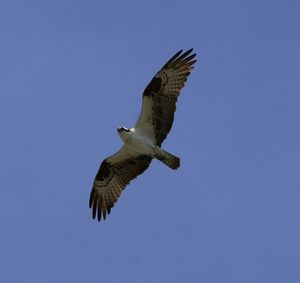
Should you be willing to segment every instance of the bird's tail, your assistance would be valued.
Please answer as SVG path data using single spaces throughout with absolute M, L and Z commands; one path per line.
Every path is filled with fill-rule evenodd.
M 174 170 L 179 168 L 180 166 L 180 158 L 175 156 L 168 152 L 160 148 L 159 149 L 155 155 L 156 159 L 157 159 L 162 162 L 170 168 Z

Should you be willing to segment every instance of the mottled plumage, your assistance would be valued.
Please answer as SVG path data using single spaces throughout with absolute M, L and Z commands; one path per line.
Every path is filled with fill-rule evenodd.
M 106 218 L 106 213 L 110 214 L 111 209 L 117 201 L 122 191 L 129 182 L 133 179 L 144 172 L 149 166 L 153 158 L 145 155 L 138 155 L 140 156 L 132 157 L 128 156 L 127 158 L 120 159 L 120 161 L 114 162 L 109 162 L 110 158 L 105 159 L 102 163 L 95 178 L 93 188 L 90 196 L 89 205 L 93 212 L 93 218 L 95 218 L 98 212 L 98 219 L 100 222 L 102 214 L 104 219 Z M 114 157 L 119 158 L 118 153 Z
M 97 215 L 99 221 L 106 218 L 106 215 L 110 213 L 111 209 L 117 201 L 122 191 L 131 181 L 146 170 L 149 166 L 153 158 L 159 160 L 172 169 L 177 169 L 180 165 L 180 159 L 164 150 L 160 146 L 169 133 L 173 123 L 177 99 L 196 61 L 194 59 L 197 54 L 191 54 L 192 48 L 181 55 L 182 50 L 176 53 L 162 68 L 154 77 L 143 92 L 143 97 L 142 110 L 138 120 L 134 127 L 129 129 L 123 127 L 118 128 L 118 132 L 124 143 L 123 147 L 116 153 L 103 161 L 99 169 L 94 182 L 90 197 L 89 205 L 92 209 L 93 219 Z
M 197 54 L 190 55 L 193 49 L 190 49 L 180 56 L 182 50 L 176 53 L 162 68 L 153 78 L 144 91 L 143 96 L 143 108 L 135 127 L 139 127 L 139 123 L 145 123 L 146 112 L 152 112 L 151 118 L 147 121 L 154 125 L 156 142 L 159 147 L 163 141 L 167 136 L 172 126 L 176 109 L 176 105 L 177 99 L 190 73 L 196 60 L 193 60 Z

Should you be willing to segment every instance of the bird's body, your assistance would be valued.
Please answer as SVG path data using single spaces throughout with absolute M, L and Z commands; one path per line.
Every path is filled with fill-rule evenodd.
M 130 152 L 132 151 L 133 152 L 137 154 L 146 154 L 154 158 L 156 145 L 154 143 L 152 138 L 146 134 L 144 133 L 139 129 L 132 128 L 128 129 L 129 131 L 124 130 L 123 131 L 124 127 L 120 127 L 122 128 L 118 128 L 118 133 L 124 143 L 125 147 L 127 147 Z
M 94 219 L 98 213 L 98 220 L 100 221 L 102 215 L 104 220 L 111 210 L 123 190 L 130 181 L 145 171 L 149 166 L 153 158 L 157 159 L 172 169 L 177 169 L 180 165 L 180 159 L 162 148 L 161 144 L 167 136 L 172 126 L 175 112 L 177 99 L 184 84 L 193 67 L 195 54 L 190 55 L 192 48 L 181 55 L 182 50 L 176 53 L 162 68 L 153 78 L 144 91 L 143 96 L 142 110 L 138 120 L 132 129 L 123 127 L 117 128 L 118 133 L 124 144 L 118 152 L 104 160 L 101 165 L 96 176 L 91 193 L 89 204 L 92 209 Z

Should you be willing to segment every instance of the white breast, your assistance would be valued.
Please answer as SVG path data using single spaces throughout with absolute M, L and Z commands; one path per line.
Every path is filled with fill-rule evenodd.
M 154 156 L 155 147 L 156 147 L 152 140 L 149 136 L 145 135 L 140 131 L 133 128 L 132 129 L 131 127 L 130 132 L 124 132 L 124 138 L 121 136 L 124 142 L 130 149 L 131 150 L 136 152 L 140 154 L 144 154 L 152 156 Z

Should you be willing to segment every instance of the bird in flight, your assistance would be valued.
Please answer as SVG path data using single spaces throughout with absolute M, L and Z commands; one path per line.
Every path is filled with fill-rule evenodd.
M 176 103 L 181 90 L 196 62 L 195 58 L 196 54 L 192 54 L 193 48 L 185 52 L 181 50 L 174 55 L 156 74 L 145 89 L 143 93 L 142 108 L 140 115 L 135 125 L 131 128 L 121 127 L 117 128 L 118 133 L 124 144 L 119 151 L 103 160 L 94 181 L 89 201 L 89 205 L 92 210 L 92 215 L 94 219 L 97 215 L 98 221 L 105 219 L 118 199 L 121 193 L 130 182 L 148 168 L 153 158 L 159 160 L 172 169 L 177 169 L 180 165 L 180 159 L 162 148 L 161 145 L 167 136 L 172 126 L 176 109 Z

